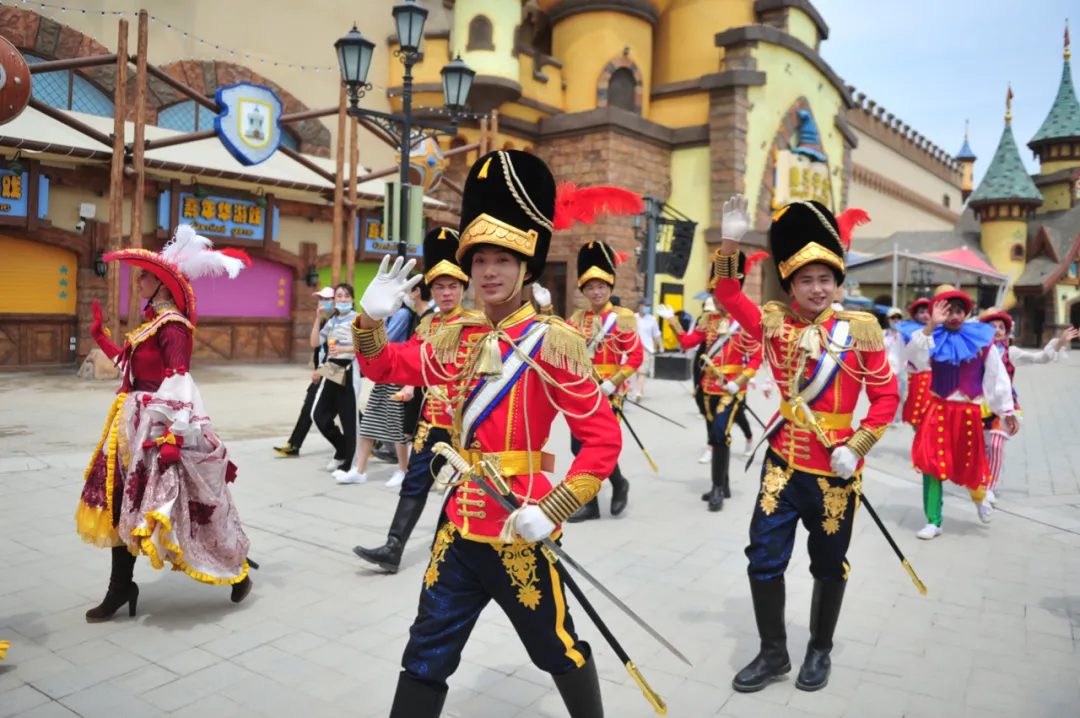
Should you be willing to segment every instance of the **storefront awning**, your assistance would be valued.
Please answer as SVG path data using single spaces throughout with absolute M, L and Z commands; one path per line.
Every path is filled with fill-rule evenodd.
M 281 152 L 277 152 L 266 161 L 254 166 L 245 166 L 236 161 L 216 137 L 203 140 L 145 151 L 145 161 L 148 172 L 203 179 L 217 179 L 268 188 L 278 188 L 322 195 L 335 189 L 333 183 Z M 16 119 L 0 127 L 0 148 L 17 149 L 28 155 L 38 153 L 59 159 L 69 158 L 78 161 L 110 161 L 112 148 L 28 106 Z M 63 113 L 107 136 L 113 132 L 112 118 L 73 112 Z M 386 183 L 379 178 L 360 183 L 357 192 L 367 199 L 381 201 L 385 195 Z M 165 139 L 186 134 L 146 124 L 144 137 L 149 141 Z M 331 174 L 336 170 L 336 162 L 332 159 L 304 155 L 305 159 Z M 125 137 L 130 141 L 134 134 L 134 123 L 128 122 L 125 127 Z M 432 207 L 446 207 L 444 203 L 425 197 L 425 204 Z M 360 167 L 359 175 L 365 174 L 370 170 Z

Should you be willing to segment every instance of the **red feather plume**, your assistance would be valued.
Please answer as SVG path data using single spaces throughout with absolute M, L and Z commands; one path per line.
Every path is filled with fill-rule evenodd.
M 245 266 L 250 267 L 252 263 L 250 258 L 244 250 L 231 248 L 223 248 L 225 249 L 217 250 L 219 254 L 241 260 Z
M 569 229 L 576 221 L 585 224 L 592 224 L 599 214 L 624 215 L 641 214 L 644 210 L 644 204 L 640 195 L 618 187 L 602 186 L 579 188 L 573 182 L 563 182 L 557 189 L 555 214 L 553 222 L 555 230 Z
M 747 275 L 756 264 L 764 259 L 769 257 L 768 253 L 764 251 L 760 251 L 746 258 L 743 274 Z
M 856 208 L 850 208 L 836 217 L 841 243 L 846 251 L 850 249 L 851 237 L 853 231 L 855 227 L 868 223 L 872 220 L 864 210 Z
M 620 266 L 627 261 L 629 255 L 624 252 L 614 252 L 614 261 L 616 266 Z

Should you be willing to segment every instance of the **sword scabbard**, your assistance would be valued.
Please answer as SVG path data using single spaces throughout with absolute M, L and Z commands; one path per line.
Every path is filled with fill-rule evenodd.
M 926 596 L 927 594 L 927 588 L 917 575 L 907 559 L 903 558 L 902 563 L 921 595 Z
M 640 671 L 632 661 L 628 661 L 625 665 L 626 669 L 641 689 L 645 697 L 652 706 L 658 715 L 667 715 L 667 707 L 661 696 L 652 689 L 642 675 Z
M 659 473 L 657 466 L 651 458 L 647 451 L 642 447 L 642 452 L 647 460 L 651 468 L 655 473 Z

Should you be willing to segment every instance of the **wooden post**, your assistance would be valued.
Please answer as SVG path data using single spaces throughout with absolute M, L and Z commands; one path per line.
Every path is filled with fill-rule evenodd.
M 149 17 L 146 10 L 140 10 L 138 20 L 136 70 L 135 107 L 132 165 L 135 174 L 131 214 L 131 229 L 129 243 L 131 247 L 141 247 L 143 238 L 143 225 L 145 202 L 144 142 L 145 136 L 148 38 Z M 129 288 L 128 325 L 132 329 L 140 324 L 141 304 L 137 289 L 137 272 L 130 272 Z
M 346 92 L 343 84 L 339 94 L 339 102 L 336 149 L 336 168 L 334 198 L 331 258 L 331 283 L 334 287 L 341 282 L 342 256 L 342 239 L 344 219 L 343 195 L 345 150 L 347 111 Z
M 488 153 L 488 145 L 487 141 L 488 135 L 488 119 L 485 117 L 481 117 L 479 125 L 480 129 L 480 133 L 478 153 L 478 159 Z
M 499 149 L 498 142 L 498 117 L 499 113 L 497 109 L 493 109 L 491 113 L 490 128 L 490 138 L 488 150 L 493 151 Z
M 109 225 L 109 251 L 121 249 L 123 235 L 123 204 L 124 182 L 126 98 L 129 24 L 122 18 L 119 22 L 114 99 L 114 136 L 110 178 Z M 120 263 L 111 266 L 108 276 L 108 325 L 114 341 L 122 344 L 120 329 Z M 137 270 L 131 269 L 133 276 L 138 274 Z
M 345 240 L 345 281 L 353 284 L 355 276 L 356 247 L 354 243 L 357 236 L 358 211 L 356 206 L 358 189 L 359 147 L 359 121 L 355 118 L 351 118 L 349 123 L 350 127 L 350 162 L 348 198 L 350 204 L 347 230 Z

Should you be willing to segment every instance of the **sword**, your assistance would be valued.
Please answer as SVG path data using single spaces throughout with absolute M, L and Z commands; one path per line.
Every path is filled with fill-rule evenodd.
M 868 500 L 862 490 L 860 481 L 856 489 L 872 518 L 900 560 L 921 595 L 927 595 L 927 589 L 925 585 L 919 578 Z M 804 425 L 811 428 L 825 447 L 831 453 L 835 446 L 821 427 L 816 417 L 805 401 L 800 398 L 793 403 L 793 417 L 797 426 Z M 798 414 L 802 410 L 802 415 Z
M 624 412 L 620 409 L 614 409 L 617 416 L 621 417 L 625 426 L 630 432 L 633 438 L 638 445 L 653 471 L 658 474 L 658 469 L 631 425 L 627 420 Z
M 504 479 L 488 460 L 480 460 L 478 467 L 483 476 L 476 476 L 474 468 L 445 442 L 438 442 L 433 447 L 433 452 L 443 457 L 452 469 L 465 476 L 472 475 L 481 489 L 510 514 L 520 508 L 514 500 Z M 557 559 L 551 562 L 572 592 L 622 661 L 658 714 L 666 715 L 666 706 L 660 696 L 654 692 L 604 623 L 576 583 Z M 663 646 L 687 665 L 692 666 L 690 662 L 679 650 L 583 568 L 560 547 L 548 537 L 540 542 L 549 557 L 553 554 L 570 566 Z
M 746 412 L 750 414 L 759 424 L 763 430 L 767 429 L 767 426 L 759 417 L 749 406 L 747 401 L 744 400 L 742 405 Z
M 678 422 L 667 417 L 653 410 L 652 410 L 637 402 L 629 400 L 628 398 L 624 398 L 624 404 L 630 404 L 635 406 L 683 429 L 687 429 L 687 427 Z

